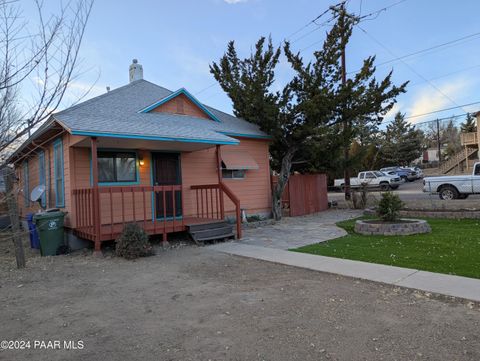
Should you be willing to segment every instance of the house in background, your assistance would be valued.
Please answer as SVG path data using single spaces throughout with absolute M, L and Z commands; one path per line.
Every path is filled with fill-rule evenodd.
M 43 207 L 60 209 L 67 212 L 65 224 L 69 233 L 95 242 L 95 251 L 100 251 L 102 241 L 115 239 L 122 231 L 125 223 L 136 222 L 150 234 L 161 234 L 166 242 L 168 233 L 183 231 L 199 224 L 204 230 L 227 217 L 235 219 L 237 236 L 241 237 L 240 214 L 242 208 L 247 214 L 271 216 L 271 196 L 268 146 L 270 137 L 253 124 L 202 104 L 184 88 L 174 92 L 144 80 L 142 67 L 135 59 L 130 66 L 130 83 L 55 114 L 32 135 L 8 160 L 15 165 L 19 183 L 19 202 L 22 216 L 38 210 L 38 206 L 29 201 L 29 194 L 36 185 L 44 184 L 48 190 L 41 200 Z M 222 237 L 222 230 L 218 229 L 209 233 Z
M 461 144 L 464 148 L 449 159 L 449 160 L 442 164 L 440 168 L 441 172 L 445 174 L 450 173 L 469 173 L 472 171 L 474 163 L 479 161 L 480 137 L 480 129 L 478 126 L 479 122 L 480 112 L 477 112 L 472 115 L 476 118 L 477 132 L 461 133 L 460 136 Z

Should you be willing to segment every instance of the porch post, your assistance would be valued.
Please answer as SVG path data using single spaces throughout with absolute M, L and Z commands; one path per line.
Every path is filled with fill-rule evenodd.
M 220 189 L 219 187 L 220 208 L 220 215 L 222 220 L 226 219 L 225 218 L 224 211 L 224 201 L 222 183 L 223 185 L 222 178 L 222 170 L 221 161 L 222 163 L 221 156 L 221 150 L 220 145 L 216 144 L 216 150 L 217 170 L 218 182 Z
M 93 191 L 92 195 L 93 199 L 93 216 L 95 239 L 94 254 L 101 255 L 100 223 L 101 223 L 99 196 L 98 181 L 98 171 L 97 148 L 97 137 L 91 137 L 91 146 L 92 168 L 92 181 Z

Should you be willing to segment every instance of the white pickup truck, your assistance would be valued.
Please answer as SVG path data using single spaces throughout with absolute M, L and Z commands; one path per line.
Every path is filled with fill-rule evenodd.
M 432 194 L 438 194 L 441 200 L 462 199 L 466 199 L 471 194 L 480 194 L 480 162 L 474 164 L 472 175 L 446 176 L 428 177 L 424 178 L 424 184 L 423 191 Z
M 383 191 L 387 191 L 391 189 L 397 189 L 402 182 L 401 178 L 397 176 L 393 176 L 387 175 L 382 172 L 378 171 L 364 171 L 360 172 L 356 178 L 350 178 L 350 182 L 351 188 L 359 188 L 365 186 L 368 188 L 378 188 Z M 345 182 L 343 178 L 341 179 L 334 179 L 334 187 L 339 188 L 342 190 L 344 189 Z

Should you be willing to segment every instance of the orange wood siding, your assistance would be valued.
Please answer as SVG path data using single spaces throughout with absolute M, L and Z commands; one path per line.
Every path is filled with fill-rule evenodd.
M 161 112 L 188 115 L 201 118 L 209 119 L 209 117 L 195 104 L 183 94 L 181 94 L 176 97 L 163 104 L 152 110 L 152 112 Z
M 256 140 L 240 138 L 240 144 L 236 146 L 222 146 L 221 149 L 241 150 L 249 153 L 259 166 L 259 170 L 246 170 L 246 179 L 223 179 L 224 183 L 229 187 L 240 200 L 242 208 L 249 214 L 271 211 L 270 172 L 268 154 L 268 142 L 263 140 Z M 72 189 L 91 188 L 90 179 L 90 148 L 70 146 L 79 140 L 67 134 L 63 138 L 65 207 L 61 209 L 67 212 L 66 225 L 70 227 L 75 227 L 75 218 L 77 210 L 72 198 Z M 191 152 L 185 152 L 181 154 L 181 169 L 184 203 L 183 215 L 187 217 L 195 215 L 196 211 L 195 191 L 190 189 L 191 185 L 217 184 L 218 180 L 215 147 L 206 150 Z M 100 199 L 101 205 L 101 219 L 104 224 L 110 223 L 113 213 L 113 222 L 121 222 L 121 194 L 112 194 L 112 207 L 110 207 L 110 193 L 101 193 Z M 47 207 L 55 207 L 53 142 L 46 146 L 45 155 L 47 190 Z M 142 193 L 135 193 L 135 220 L 143 220 L 145 213 L 147 220 L 152 218 L 152 202 L 151 193 L 147 194 L 144 204 Z M 143 159 L 144 165 L 139 167 L 139 185 L 151 185 L 151 150 L 137 150 L 138 157 Z M 38 154 L 29 157 L 29 193 L 39 183 L 38 160 Z M 133 197 L 131 193 L 124 193 L 125 221 L 130 221 L 134 220 L 133 207 Z M 31 204 L 29 208 L 24 206 L 23 193 L 20 193 L 18 202 L 22 218 L 29 212 L 39 211 L 39 204 Z M 16 170 L 20 181 L 16 186 L 23 190 L 23 178 L 22 163 L 18 163 Z M 225 195 L 225 210 L 229 216 L 234 213 L 234 206 Z
M 229 187 L 240 200 L 242 209 L 245 209 L 248 214 L 271 211 L 271 202 L 270 173 L 268 153 L 268 142 L 263 140 L 256 140 L 240 138 L 240 144 L 236 146 L 222 146 L 221 150 L 241 150 L 249 153 L 259 166 L 259 170 L 247 170 L 245 179 L 223 179 L 224 183 Z M 210 184 L 214 184 L 218 182 L 217 174 L 215 148 L 189 153 L 183 153 L 181 158 L 182 178 L 184 188 L 188 189 L 191 185 Z M 184 198 L 185 206 L 185 216 L 192 216 L 196 211 L 196 204 L 194 194 L 190 192 L 185 194 Z M 230 214 L 234 212 L 234 206 L 225 195 L 225 210 Z

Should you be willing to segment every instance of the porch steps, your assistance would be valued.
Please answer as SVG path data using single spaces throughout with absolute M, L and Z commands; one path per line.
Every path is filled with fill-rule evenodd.
M 198 244 L 203 244 L 206 242 L 212 241 L 223 240 L 231 238 L 235 236 L 232 225 L 224 221 L 213 221 L 215 222 L 192 225 L 187 225 L 188 232 L 194 241 Z

